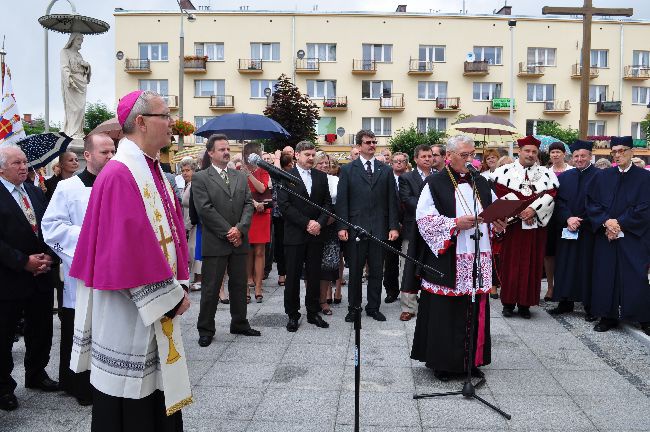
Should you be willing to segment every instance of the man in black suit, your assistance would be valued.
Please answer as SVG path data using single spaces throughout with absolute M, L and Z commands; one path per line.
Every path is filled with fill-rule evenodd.
M 418 145 L 414 150 L 414 158 L 417 168 L 401 176 L 399 180 L 400 186 L 399 191 L 400 199 L 404 212 L 404 220 L 402 230 L 403 241 L 402 246 L 402 252 L 409 253 L 409 245 L 414 237 L 416 228 L 415 216 L 418 200 L 426 178 L 433 172 L 432 165 L 436 158 L 440 158 L 440 153 L 444 154 L 444 148 L 440 146 L 431 147 L 427 145 Z M 408 321 L 417 314 L 417 297 L 418 287 L 414 280 L 413 275 L 415 270 L 411 263 L 400 259 L 400 269 L 403 276 L 400 296 L 401 310 L 400 321 Z M 410 256 L 416 256 L 413 249 Z M 434 150 L 438 156 L 433 156 Z
M 277 194 L 279 207 L 284 219 L 284 254 L 287 275 L 284 296 L 284 305 L 288 320 L 286 327 L 289 332 L 297 332 L 300 316 L 300 281 L 304 265 L 306 285 L 305 305 L 307 312 L 307 321 L 321 328 L 326 328 L 330 326 L 319 314 L 320 278 L 324 241 L 321 229 L 326 226 L 328 215 L 284 190 L 278 190 Z M 302 181 L 298 184 L 283 183 L 288 188 L 327 210 L 332 211 L 332 206 L 326 174 L 313 168 L 316 151 L 314 144 L 307 141 L 301 141 L 295 147 L 296 166 L 289 172 Z
M 399 236 L 398 207 L 393 174 L 389 166 L 375 160 L 374 156 L 377 142 L 374 132 L 367 130 L 361 130 L 356 135 L 356 145 L 360 153 L 358 158 L 341 168 L 337 192 L 336 215 L 363 229 L 374 236 L 383 240 L 396 240 Z M 349 232 L 346 225 L 339 223 L 338 237 L 342 241 L 347 242 L 347 256 L 350 268 L 348 289 L 349 311 L 345 318 L 346 322 L 353 322 L 356 317 L 356 312 L 361 305 L 361 281 L 364 267 L 367 261 L 369 267 L 368 278 L 366 314 L 379 321 L 386 321 L 385 317 L 380 311 L 383 262 L 383 248 L 364 238 L 357 240 L 358 232 Z
M 53 329 L 52 311 L 53 303 L 53 283 L 51 270 L 55 255 L 43 241 L 40 224 L 46 208 L 46 200 L 42 191 L 27 180 L 27 158 L 18 146 L 7 145 L 0 148 L 0 249 L 0 280 L 2 284 L 0 291 L 0 409 L 11 410 L 18 408 L 18 402 L 14 394 L 17 383 L 11 376 L 13 368 L 12 348 L 17 321 L 24 310 L 25 328 L 25 387 L 48 391 L 58 391 L 58 383 L 49 378 L 45 370 L 49 360 Z

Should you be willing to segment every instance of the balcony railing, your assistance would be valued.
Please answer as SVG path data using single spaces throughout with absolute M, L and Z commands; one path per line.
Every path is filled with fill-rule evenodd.
M 348 109 L 348 103 L 347 96 L 339 96 L 341 97 L 327 98 L 323 100 L 323 111 L 343 111 Z
M 352 72 L 362 74 L 372 74 L 376 73 L 377 69 L 376 60 L 368 60 L 364 59 L 360 60 L 355 58 L 353 61 Z
M 217 110 L 229 110 L 234 109 L 234 96 L 230 95 L 211 95 L 210 98 L 210 109 Z
M 178 108 L 178 96 L 174 95 L 164 95 L 166 96 L 162 96 L 163 100 L 167 103 L 168 107 L 173 110 Z
M 125 61 L 125 71 L 128 73 L 151 73 L 150 63 L 150 59 L 136 59 L 127 58 Z
M 464 64 L 464 75 L 470 75 L 474 76 L 479 75 L 485 75 L 489 74 L 489 63 L 486 61 L 477 61 L 469 62 L 465 61 Z
M 640 65 L 631 65 L 624 67 L 624 79 L 629 80 L 645 80 L 650 78 L 650 66 Z
M 572 73 L 571 78 L 575 78 L 577 79 L 581 78 L 582 68 L 583 67 L 579 64 L 573 64 L 572 67 Z M 599 69 L 596 67 L 590 67 L 589 79 L 593 79 L 599 76 Z
M 320 60 L 317 58 L 304 58 L 302 59 L 296 59 L 295 65 L 295 69 L 296 73 L 318 73 L 320 70 Z
M 570 100 L 554 100 L 552 101 L 548 101 L 544 102 L 544 110 L 543 110 L 545 114 L 565 114 L 571 111 Z
M 404 95 L 401 93 L 393 93 L 390 95 L 383 96 L 379 99 L 380 103 L 380 110 L 389 111 L 399 111 L 404 110 L 405 106 L 404 105 Z
M 410 59 L 409 64 L 409 74 L 416 75 L 428 75 L 433 73 L 434 65 L 432 61 L 428 61 L 415 59 Z
M 450 98 L 435 98 L 435 111 L 460 111 L 460 97 L 452 97 Z
M 207 64 L 208 56 L 204 57 L 186 57 L 184 60 L 184 70 L 186 73 L 205 72 L 207 71 Z
M 620 115 L 622 111 L 622 105 L 621 101 L 601 101 L 596 103 L 596 114 L 605 115 Z
M 519 62 L 519 69 L 518 76 L 523 77 L 539 77 L 543 76 L 545 71 L 543 66 L 532 64 L 528 64 L 524 62 Z
M 259 73 L 263 72 L 263 60 L 259 59 L 238 59 L 238 71 L 241 73 Z

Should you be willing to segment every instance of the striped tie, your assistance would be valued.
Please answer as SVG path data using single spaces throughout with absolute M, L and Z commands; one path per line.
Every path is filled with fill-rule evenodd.
M 15 191 L 16 190 L 20 196 L 20 201 L 19 199 L 20 206 L 27 219 L 30 224 L 35 235 L 38 235 L 38 228 L 37 223 L 36 216 L 31 206 L 27 196 L 24 190 L 20 187 L 15 187 Z

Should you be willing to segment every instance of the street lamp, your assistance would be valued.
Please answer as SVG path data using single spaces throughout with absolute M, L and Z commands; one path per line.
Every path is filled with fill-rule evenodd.
M 264 94 L 266 98 L 266 105 L 269 106 L 270 106 L 271 102 L 270 101 L 270 97 L 272 93 L 272 92 L 271 88 L 268 88 L 268 87 L 264 89 Z
M 509 119 L 510 123 L 514 125 L 514 115 L 513 111 L 514 107 L 514 93 L 515 95 L 514 86 L 514 66 L 515 62 L 514 47 L 514 30 L 516 26 L 517 22 L 516 20 L 508 20 L 508 24 L 510 31 L 510 49 L 511 53 L 510 68 L 510 92 L 509 115 Z M 509 156 L 513 158 L 514 145 L 514 141 L 511 140 L 509 146 Z
M 183 106 L 184 84 L 184 16 L 185 14 L 187 19 L 190 23 L 196 21 L 196 17 L 192 14 L 186 11 L 181 5 L 179 0 L 177 0 L 181 12 L 180 19 L 180 30 L 179 41 L 180 45 L 179 54 L 179 104 L 179 121 L 183 122 Z M 184 145 L 184 136 L 179 133 L 178 149 L 179 151 L 183 149 Z

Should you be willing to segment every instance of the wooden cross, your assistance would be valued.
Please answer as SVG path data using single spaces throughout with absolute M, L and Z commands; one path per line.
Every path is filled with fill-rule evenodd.
M 173 238 L 171 236 L 169 237 L 165 237 L 164 235 L 164 231 L 162 226 L 159 226 L 160 236 L 161 234 L 161 239 L 159 243 L 163 250 L 163 252 L 168 262 L 169 262 L 170 258 L 169 253 L 167 246 L 169 244 L 173 242 Z
M 586 139 L 588 128 L 589 90 L 590 70 L 591 32 L 592 16 L 624 16 L 629 17 L 633 15 L 633 8 L 597 8 L 592 5 L 592 0 L 584 0 L 584 7 L 551 7 L 547 6 L 543 7 L 542 14 L 563 15 L 583 15 L 583 40 L 581 56 L 581 80 L 580 103 L 580 113 L 579 134 L 581 139 Z

